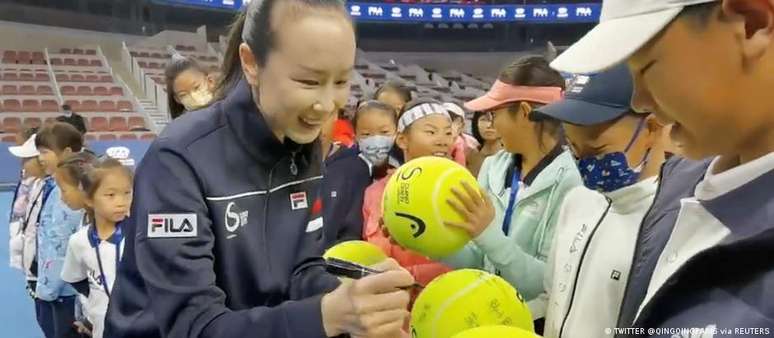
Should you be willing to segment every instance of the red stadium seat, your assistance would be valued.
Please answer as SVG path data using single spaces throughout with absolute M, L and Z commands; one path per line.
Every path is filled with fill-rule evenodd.
M 62 48 L 60 51 L 61 54 L 72 54 L 72 50 L 69 48 Z
M 66 74 L 55 74 L 55 77 L 58 82 L 69 82 L 70 80 L 69 76 Z
M 77 66 L 77 61 L 75 59 L 69 58 L 65 58 L 64 61 L 64 65 L 73 66 Z
M 19 80 L 22 81 L 35 81 L 35 77 L 34 74 L 30 73 L 20 73 L 19 76 Z
M 76 88 L 72 86 L 67 85 L 61 87 L 61 94 L 67 96 L 76 95 Z M 59 78 L 59 76 L 57 76 L 58 80 L 62 81 Z
M 152 133 L 145 133 L 147 134 L 142 134 L 140 138 L 142 140 L 152 140 L 156 138 L 156 135 Z
M 133 111 L 133 107 L 131 102 L 124 100 L 120 101 L 118 101 L 117 107 L 119 111 Z
M 115 134 L 102 134 L 97 138 L 101 141 L 112 141 L 117 140 L 117 138 Z
M 43 100 L 41 103 L 41 111 L 46 112 L 57 112 L 59 109 L 59 105 L 57 101 L 53 100 Z
M 109 93 L 108 88 L 99 86 L 100 87 L 94 87 L 93 90 L 93 95 L 98 96 L 107 96 L 111 95 Z
M 81 106 L 79 101 L 77 100 L 66 100 L 64 104 L 68 105 L 70 106 L 72 110 L 77 112 L 81 110 Z
M 92 91 L 91 87 L 85 86 L 78 86 L 77 89 L 76 95 L 83 96 L 90 96 L 92 95 Z
M 83 75 L 79 74 L 71 74 L 70 77 L 70 82 L 85 82 L 85 78 Z
M 17 133 L 22 130 L 21 129 L 22 123 L 21 124 L 21 119 L 17 117 L 8 117 L 3 120 L 3 128 L 6 133 Z
M 133 134 L 122 134 L 119 136 L 119 140 L 136 140 L 138 139 L 137 135 L 132 133 Z
M 77 60 L 78 66 L 88 66 L 90 65 L 90 61 L 86 59 L 79 59 Z
M 63 65 L 63 63 L 62 59 L 58 58 L 51 58 L 51 65 Z
M 137 116 L 133 116 L 128 119 L 128 128 L 133 131 L 139 131 L 146 130 L 144 118 Z
M 3 52 L 2 62 L 5 64 L 15 64 L 16 62 L 16 53 L 17 52 L 8 50 Z
M 38 86 L 37 89 L 37 94 L 40 95 L 54 95 L 54 93 L 51 87 L 49 86 Z
M 73 54 L 79 55 L 83 55 L 84 54 L 84 50 L 83 49 L 75 48 L 73 50 Z
M 138 65 L 142 68 L 148 68 L 148 63 L 143 61 L 138 61 Z
M 109 93 L 113 96 L 123 96 L 124 94 L 123 89 L 120 87 L 111 87 Z
M 86 75 L 86 82 L 100 82 L 100 77 L 97 75 Z
M 40 63 L 34 61 L 42 61 L 43 64 L 45 64 L 45 56 L 43 52 L 33 52 L 32 55 L 32 59 L 34 63 Z
M 44 122 L 45 125 L 51 124 L 56 122 L 56 118 L 52 117 L 49 117 L 45 119 Z
M 37 92 L 34 86 L 28 85 L 23 85 L 19 87 L 19 94 L 22 95 L 35 95 L 38 93 Z
M 14 85 L 4 85 L 3 84 L 2 89 L 0 92 L 3 95 L 17 95 L 18 93 L 17 87 Z
M 32 59 L 31 54 L 30 52 L 26 51 L 20 51 L 18 52 L 17 53 L 17 63 L 22 64 L 30 64 Z
M 90 62 L 90 66 L 95 67 L 102 67 L 102 62 L 99 60 L 91 60 Z
M 97 137 L 94 135 L 90 133 L 88 133 L 85 135 L 85 139 L 88 141 L 93 141 L 97 140 Z
M 112 131 L 116 132 L 129 131 L 129 130 L 126 119 L 122 117 L 111 117 L 109 121 L 109 130 Z
M 15 73 L 4 73 L 3 76 L 3 80 L 8 81 L 17 81 L 18 79 L 18 75 Z
M 89 50 L 85 50 L 85 54 L 88 55 L 96 55 L 97 53 L 97 51 L 93 49 L 87 49 Z
M 130 51 L 130 55 L 133 57 L 139 57 L 139 53 L 135 51 Z
M 34 78 L 36 82 L 37 81 L 43 81 L 47 82 L 50 81 L 50 78 L 48 74 L 46 73 L 37 73 Z
M 16 135 L 10 134 L 12 135 L 6 135 L 4 134 L 0 140 L 0 141 L 8 143 L 14 143 L 18 140 L 16 140 Z
M 105 75 L 100 77 L 100 81 L 99 82 L 109 83 L 113 83 L 114 82 L 112 76 L 109 75 Z
M 116 112 L 117 110 L 116 106 L 114 101 L 109 101 L 105 100 L 107 101 L 100 101 L 99 104 L 99 110 L 102 112 Z
M 33 128 L 40 127 L 42 124 L 42 122 L 40 118 L 26 118 L 23 123 L 25 129 L 29 128 Z
M 149 57 L 149 53 L 147 52 L 139 52 L 139 57 Z
M 22 112 L 22 106 L 20 102 L 18 100 L 14 99 L 5 99 L 3 103 L 3 107 L 4 111 L 9 112 Z
M 40 102 L 37 100 L 23 100 L 22 103 L 22 111 L 27 112 L 39 112 L 41 111 Z
M 95 117 L 91 118 L 89 125 L 90 131 L 99 132 L 109 131 L 108 130 L 108 122 L 106 118 L 105 117 L 97 116 L 99 117 Z
M 84 112 L 94 112 L 98 111 L 98 105 L 96 101 L 94 100 L 85 100 L 81 102 L 80 110 Z

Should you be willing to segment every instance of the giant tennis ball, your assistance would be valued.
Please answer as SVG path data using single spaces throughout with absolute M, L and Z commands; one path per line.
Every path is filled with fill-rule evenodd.
M 366 266 L 370 266 L 384 261 L 387 257 L 385 253 L 380 248 L 373 244 L 368 242 L 357 240 L 352 240 L 339 243 L 330 248 L 323 254 L 323 258 L 335 258 L 354 263 Z
M 471 239 L 464 230 L 445 226 L 443 221 L 462 222 L 462 217 L 448 205 L 447 199 L 456 200 L 451 191 L 452 186 L 462 191 L 461 181 L 467 182 L 473 189 L 478 189 L 478 183 L 466 168 L 453 161 L 444 158 L 431 156 L 413 160 L 398 168 L 389 180 L 385 188 L 383 206 L 383 219 L 391 237 L 403 247 L 436 259 L 446 257 L 461 249 Z
M 420 294 L 416 300 L 411 315 L 411 332 L 413 338 L 450 338 L 459 333 L 476 327 L 497 325 L 514 326 L 534 333 L 533 321 L 530 311 L 517 291 L 508 282 L 497 276 L 480 270 L 465 269 L 453 271 L 442 275 L 431 282 Z
M 468 330 L 460 333 L 453 336 L 453 338 L 539 338 L 539 336 L 534 333 L 518 328 L 510 326 L 486 326 Z

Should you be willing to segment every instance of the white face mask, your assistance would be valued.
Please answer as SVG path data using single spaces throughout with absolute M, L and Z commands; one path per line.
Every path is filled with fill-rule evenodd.
M 186 96 L 180 99 L 182 105 L 185 107 L 186 111 L 191 111 L 196 110 L 209 104 L 213 97 L 213 95 L 210 91 L 205 88 L 202 88 L 197 91 L 193 92 Z
M 390 136 L 375 135 L 373 136 L 366 137 L 358 141 L 358 145 L 361 153 L 372 165 L 379 166 L 386 163 L 389 153 L 393 146 L 394 142 L 394 138 Z

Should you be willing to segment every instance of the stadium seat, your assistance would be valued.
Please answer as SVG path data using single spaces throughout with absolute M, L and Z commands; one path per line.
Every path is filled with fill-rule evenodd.
M 59 109 L 59 105 L 57 101 L 53 100 L 43 100 L 41 103 L 41 111 L 46 112 L 57 112 Z
M 43 123 L 47 125 L 50 124 L 54 123 L 56 122 L 56 118 L 53 117 L 49 117 L 45 119 Z
M 100 77 L 100 82 L 111 83 L 113 83 L 114 82 L 112 76 L 108 75 L 105 75 Z
M 91 60 L 90 62 L 90 66 L 95 67 L 102 67 L 102 62 L 99 60 Z
M 149 57 L 149 53 L 147 52 L 140 52 L 139 55 L 139 57 Z
M 3 110 L 6 112 L 22 112 L 22 106 L 20 102 L 18 100 L 14 99 L 7 99 L 3 101 Z
M 54 93 L 51 87 L 49 86 L 38 86 L 37 89 L 37 94 L 40 95 L 54 95 Z
M 152 62 L 148 63 L 148 68 L 154 69 L 158 69 L 161 68 L 159 64 L 155 62 Z
M 15 73 L 4 73 L 3 76 L 3 80 L 8 81 L 18 81 L 18 75 Z
M 69 82 L 70 80 L 70 79 L 69 75 L 65 74 L 55 74 L 56 81 L 61 82 Z
M 38 93 L 37 92 L 34 86 L 28 85 L 23 85 L 19 87 L 19 95 L 35 95 Z
M 109 123 L 109 130 L 114 132 L 118 132 L 129 131 L 129 130 L 126 119 L 122 117 L 117 117 L 115 116 L 110 118 Z
M 32 55 L 32 59 L 33 63 L 40 64 L 45 64 L 45 56 L 43 52 L 33 52 Z
M 124 100 L 120 101 L 118 101 L 117 106 L 118 110 L 121 111 L 133 111 L 133 107 L 131 103 L 131 102 Z
M 142 140 L 152 140 L 156 138 L 156 135 L 152 133 L 145 133 L 147 134 L 142 134 L 140 138 Z
M 108 96 L 110 95 L 108 89 L 105 87 L 98 86 L 93 88 L 93 95 L 98 96 Z
M 162 54 L 160 53 L 152 53 L 151 52 L 150 57 L 155 58 L 159 58 L 159 59 L 163 58 Z
M 86 59 L 79 59 L 77 60 L 78 66 L 88 66 L 90 65 L 90 61 Z
M 99 110 L 102 112 L 116 112 L 117 110 L 116 106 L 114 101 L 110 101 L 104 100 L 106 101 L 100 101 L 99 104 Z
M 136 134 L 130 133 L 132 134 L 122 134 L 119 136 L 119 140 L 137 140 L 138 138 Z
M 63 65 L 63 63 L 62 59 L 58 58 L 51 58 L 51 65 Z
M 61 94 L 67 96 L 77 95 L 76 94 L 76 88 L 72 86 L 66 85 L 68 86 L 62 86 L 61 89 Z M 58 80 L 62 81 L 59 78 L 59 76 L 57 76 Z
M 21 124 L 21 119 L 17 117 L 8 117 L 3 120 L 3 128 L 6 133 L 17 133 L 22 130 L 21 129 L 22 123 Z
M 8 64 L 15 64 L 16 62 L 16 52 L 14 51 L 7 50 L 3 52 L 2 62 Z
M 41 111 L 40 102 L 37 100 L 23 100 L 22 103 L 22 111 L 27 112 L 39 112 Z
M 30 64 L 32 59 L 31 54 L 30 52 L 26 51 L 20 51 L 18 52 L 17 53 L 17 58 L 16 56 L 17 63 L 22 64 Z
M 138 65 L 142 68 L 148 68 L 148 63 L 143 61 L 138 61 Z
M 112 87 L 109 92 L 110 94 L 108 95 L 117 96 L 124 96 L 124 93 L 122 88 L 120 87 Z
M 97 140 L 97 138 L 94 134 L 88 133 L 85 135 L 85 139 L 88 141 L 93 141 Z
M 35 75 L 31 73 L 20 73 L 19 76 L 19 80 L 22 81 L 35 81 Z
M 81 111 L 81 106 L 79 101 L 75 100 L 67 100 L 63 103 L 70 106 L 73 111 L 77 112 Z
M 117 138 L 115 134 L 101 134 L 100 136 L 99 134 L 98 140 L 103 141 L 113 141 L 117 140 Z
M 83 55 L 84 54 L 84 50 L 82 49 L 74 48 L 73 50 L 73 54 L 79 55 Z
M 142 131 L 146 130 L 144 118 L 137 116 L 133 116 L 128 119 L 128 126 L 129 130 L 134 131 Z
M 101 82 L 100 80 L 100 76 L 96 75 L 86 75 L 86 82 Z
M 79 74 L 73 74 L 71 75 L 70 76 L 70 82 L 85 82 L 85 78 L 83 75 Z
M 89 130 L 92 131 L 97 132 L 101 132 L 108 131 L 108 122 L 106 118 L 105 117 L 97 116 L 99 117 L 95 117 L 91 118 L 89 125 Z
M 94 100 L 84 100 L 83 102 L 82 100 L 80 107 L 81 111 L 86 112 L 94 112 L 98 111 L 98 105 L 96 101 Z
M 71 66 L 77 66 L 77 61 L 75 59 L 69 58 L 65 58 L 64 61 L 64 65 Z
M 25 118 L 23 124 L 23 125 L 25 129 L 30 128 L 34 128 L 39 127 L 43 124 L 40 118 Z
M 36 82 L 37 81 L 43 81 L 47 82 L 50 81 L 50 78 L 48 74 L 46 73 L 37 73 L 34 78 Z
M 14 85 L 4 85 L 3 84 L 2 89 L 0 92 L 3 95 L 16 95 L 18 94 L 17 87 Z
M 97 53 L 97 51 L 93 49 L 87 49 L 89 50 L 85 50 L 85 55 L 96 55 Z
M 69 48 L 62 48 L 60 51 L 61 54 L 72 54 L 72 50 Z
M 76 95 L 83 96 L 90 96 L 92 95 L 92 91 L 91 87 L 85 86 L 78 86 L 77 89 Z
M 4 134 L 3 134 L 1 139 L 0 137 L 0 141 L 8 143 L 15 143 L 16 141 L 16 136 L 13 134 L 7 135 L 9 134 Z
M 130 55 L 133 57 L 139 57 L 139 53 L 135 51 L 130 51 Z

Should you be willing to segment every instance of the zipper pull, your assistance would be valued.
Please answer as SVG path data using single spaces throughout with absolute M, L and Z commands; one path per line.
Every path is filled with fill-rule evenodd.
M 290 154 L 292 155 L 291 156 L 290 171 L 293 176 L 296 176 L 298 173 L 298 168 L 296 163 L 295 160 L 296 153 L 294 152 Z

